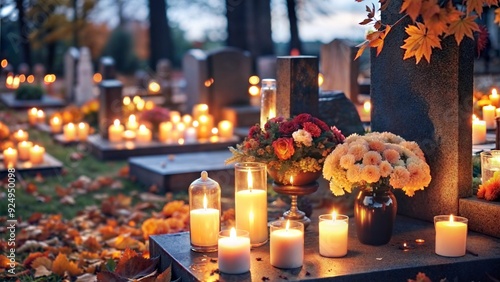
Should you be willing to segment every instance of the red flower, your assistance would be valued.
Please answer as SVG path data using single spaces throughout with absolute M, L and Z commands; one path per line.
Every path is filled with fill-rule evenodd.
M 345 139 L 345 137 L 338 128 L 335 127 L 337 126 L 332 126 L 331 129 L 334 135 L 336 143 L 343 143 Z
M 298 115 L 293 119 L 296 123 L 300 124 L 304 124 L 303 123 L 312 121 L 312 116 L 310 114 L 304 113 L 302 113 Z
M 279 133 L 285 136 L 291 136 L 292 133 L 299 129 L 299 125 L 296 122 L 292 121 L 286 121 L 279 124 Z
M 330 129 L 328 125 L 326 123 L 319 119 L 315 117 L 312 117 L 312 122 L 313 122 L 317 125 L 324 131 L 329 131 Z
M 251 127 L 248 134 L 248 138 L 254 138 L 261 134 L 261 131 L 260 126 L 256 125 L 255 125 Z
M 286 160 L 290 158 L 294 153 L 295 151 L 294 146 L 294 142 L 292 138 L 279 138 L 273 142 L 272 145 L 274 149 L 274 151 L 277 157 L 281 160 Z
M 321 134 L 321 129 L 315 124 L 311 122 L 307 122 L 303 123 L 303 129 L 310 133 L 313 137 L 319 137 Z
M 282 117 L 275 117 L 270 119 L 269 119 L 264 126 L 264 128 L 266 131 L 270 129 L 272 124 L 278 124 L 284 122 L 286 119 Z

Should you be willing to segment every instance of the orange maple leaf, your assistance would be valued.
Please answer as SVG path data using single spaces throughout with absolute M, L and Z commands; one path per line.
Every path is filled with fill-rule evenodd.
M 418 64 L 423 56 L 430 64 L 430 59 L 432 52 L 432 48 L 441 48 L 440 40 L 437 35 L 433 31 L 428 29 L 424 24 L 417 22 L 416 25 L 410 25 L 405 28 L 405 32 L 410 36 L 404 40 L 405 44 L 400 48 L 405 49 L 404 58 L 402 59 L 407 59 L 411 57 L 415 57 Z
M 424 22 L 427 23 L 428 20 L 435 15 L 440 13 L 440 7 L 437 0 L 430 0 L 426 1 L 423 1 L 421 8 L 420 13 L 422 16 Z
M 495 14 L 494 23 L 499 24 L 500 24 L 500 8 L 496 8 L 498 9 L 495 9 Z
M 414 23 L 416 20 L 416 19 L 420 13 L 420 10 L 422 6 L 422 0 L 404 0 L 402 5 L 401 8 L 400 13 L 405 12 L 410 16 Z
M 391 29 L 391 25 L 386 25 L 386 27 L 384 31 L 378 31 L 371 33 L 367 35 L 367 39 L 369 42 L 369 46 L 372 47 L 377 48 L 377 53 L 376 55 L 378 56 L 382 50 L 384 45 L 384 41 L 387 35 Z
M 467 10 L 467 14 L 469 14 L 474 11 L 476 11 L 479 15 L 482 14 L 483 10 L 483 5 L 485 1 L 483 0 L 468 0 L 466 3 Z
M 52 272 L 58 274 L 59 276 L 63 276 L 66 271 L 72 276 L 74 276 L 78 275 L 82 273 L 82 270 L 78 268 L 77 264 L 68 260 L 67 256 L 65 254 L 59 253 L 54 261 L 53 260 L 52 267 Z
M 365 41 L 355 47 L 358 47 L 358 49 L 355 57 L 354 60 L 358 59 L 363 53 L 366 48 L 369 44 L 369 42 L 370 41 L 366 40 Z
M 464 35 L 474 40 L 473 31 L 479 31 L 479 27 L 475 20 L 478 16 L 467 16 L 469 17 L 460 18 L 457 20 L 450 23 L 449 29 L 447 33 L 447 35 L 454 35 L 457 44 L 460 44 L 463 39 Z

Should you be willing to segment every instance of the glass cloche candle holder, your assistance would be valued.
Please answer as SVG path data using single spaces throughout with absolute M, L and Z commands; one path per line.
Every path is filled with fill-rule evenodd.
M 192 182 L 189 188 L 190 223 L 190 241 L 192 250 L 198 252 L 212 252 L 217 251 L 218 241 L 218 235 L 220 230 L 221 204 L 221 188 L 217 182 L 209 178 L 207 172 L 203 171 L 200 178 Z

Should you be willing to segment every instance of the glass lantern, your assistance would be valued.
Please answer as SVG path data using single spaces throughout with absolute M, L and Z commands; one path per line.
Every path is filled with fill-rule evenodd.
M 207 172 L 203 171 L 200 178 L 192 182 L 189 188 L 190 223 L 190 234 L 191 250 L 198 252 L 212 252 L 217 251 L 218 241 L 218 237 L 220 229 L 221 205 L 221 188 L 217 182 L 209 178 Z
M 261 96 L 261 102 L 260 125 L 262 129 L 264 126 L 268 120 L 276 116 L 276 97 L 277 93 L 276 84 L 276 79 L 262 79 Z
M 265 244 L 268 239 L 267 214 L 267 178 L 266 167 L 265 163 L 249 162 L 235 164 L 235 216 L 236 228 L 248 231 L 250 236 L 251 245 L 255 247 Z

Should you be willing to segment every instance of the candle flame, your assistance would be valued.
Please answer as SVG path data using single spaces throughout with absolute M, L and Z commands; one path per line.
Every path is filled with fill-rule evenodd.
M 318 76 L 318 86 L 321 87 L 324 82 L 324 75 L 321 73 L 319 73 Z
M 38 110 L 37 113 L 38 118 L 39 117 L 43 117 L 44 115 L 44 114 L 43 110 Z
M 250 76 L 249 79 L 249 83 L 253 85 L 255 85 L 259 83 L 260 82 L 260 78 L 258 76 L 254 75 L 252 76 Z
M 12 154 L 14 150 L 13 148 L 9 147 L 7 150 L 8 155 L 9 154 Z
M 259 87 L 258 87 L 254 85 L 252 86 L 250 86 L 248 92 L 249 90 L 249 94 L 252 96 L 256 96 L 259 95 L 260 92 Z
M 294 180 L 292 175 L 291 177 L 290 175 L 290 183 L 293 187 L 293 180 Z
M 236 230 L 233 226 L 230 230 L 230 238 L 234 238 L 238 237 L 236 235 Z
M 38 109 L 36 108 L 32 108 L 30 111 L 32 115 L 36 115 L 38 111 Z
M 450 218 L 450 223 L 453 222 L 454 222 L 454 217 L 451 213 Z
M 120 121 L 117 119 L 115 119 L 114 122 L 114 126 L 117 127 L 120 125 Z
M 252 175 L 250 170 L 249 169 L 247 175 L 247 179 L 248 189 L 251 191 L 253 188 L 253 180 Z
M 139 127 L 139 131 L 145 131 L 147 129 L 145 125 L 143 124 L 142 123 Z
M 363 108 L 366 113 L 370 112 L 371 110 L 371 102 L 369 101 L 365 101 L 363 105 Z
M 131 102 L 131 100 L 129 96 L 127 96 L 123 98 L 123 105 L 128 106 Z
M 332 213 L 332 220 L 335 221 L 336 221 L 337 217 L 337 213 L 338 212 L 334 211 Z
M 56 116 L 53 118 L 53 122 L 56 124 L 58 124 L 60 121 L 58 116 Z
M 17 131 L 17 134 L 22 136 L 23 134 L 24 136 L 24 131 L 20 129 Z
M 80 122 L 78 126 L 80 129 L 84 129 L 86 127 L 85 123 L 81 122 Z
M 204 195 L 203 202 L 203 208 L 206 209 L 207 209 L 208 203 L 207 197 L 205 193 Z
M 178 145 L 183 145 L 185 141 L 184 138 L 179 138 L 178 142 L 180 144 Z
M 496 88 L 493 88 L 492 91 L 491 95 L 494 97 L 498 96 L 498 93 Z
M 290 227 L 290 220 L 287 220 L 285 228 L 286 228 L 286 231 L 288 231 Z
M 33 83 L 34 81 L 34 75 L 29 75 L 27 78 L 27 82 L 29 83 Z
M 218 128 L 214 127 L 213 127 L 211 131 L 211 132 L 213 135 L 217 135 L 218 133 Z
M 406 241 L 403 245 L 404 248 L 407 248 L 407 244 Z
M 129 117 L 129 122 L 132 122 L 130 123 L 136 122 L 136 116 L 133 114 L 132 113 Z

